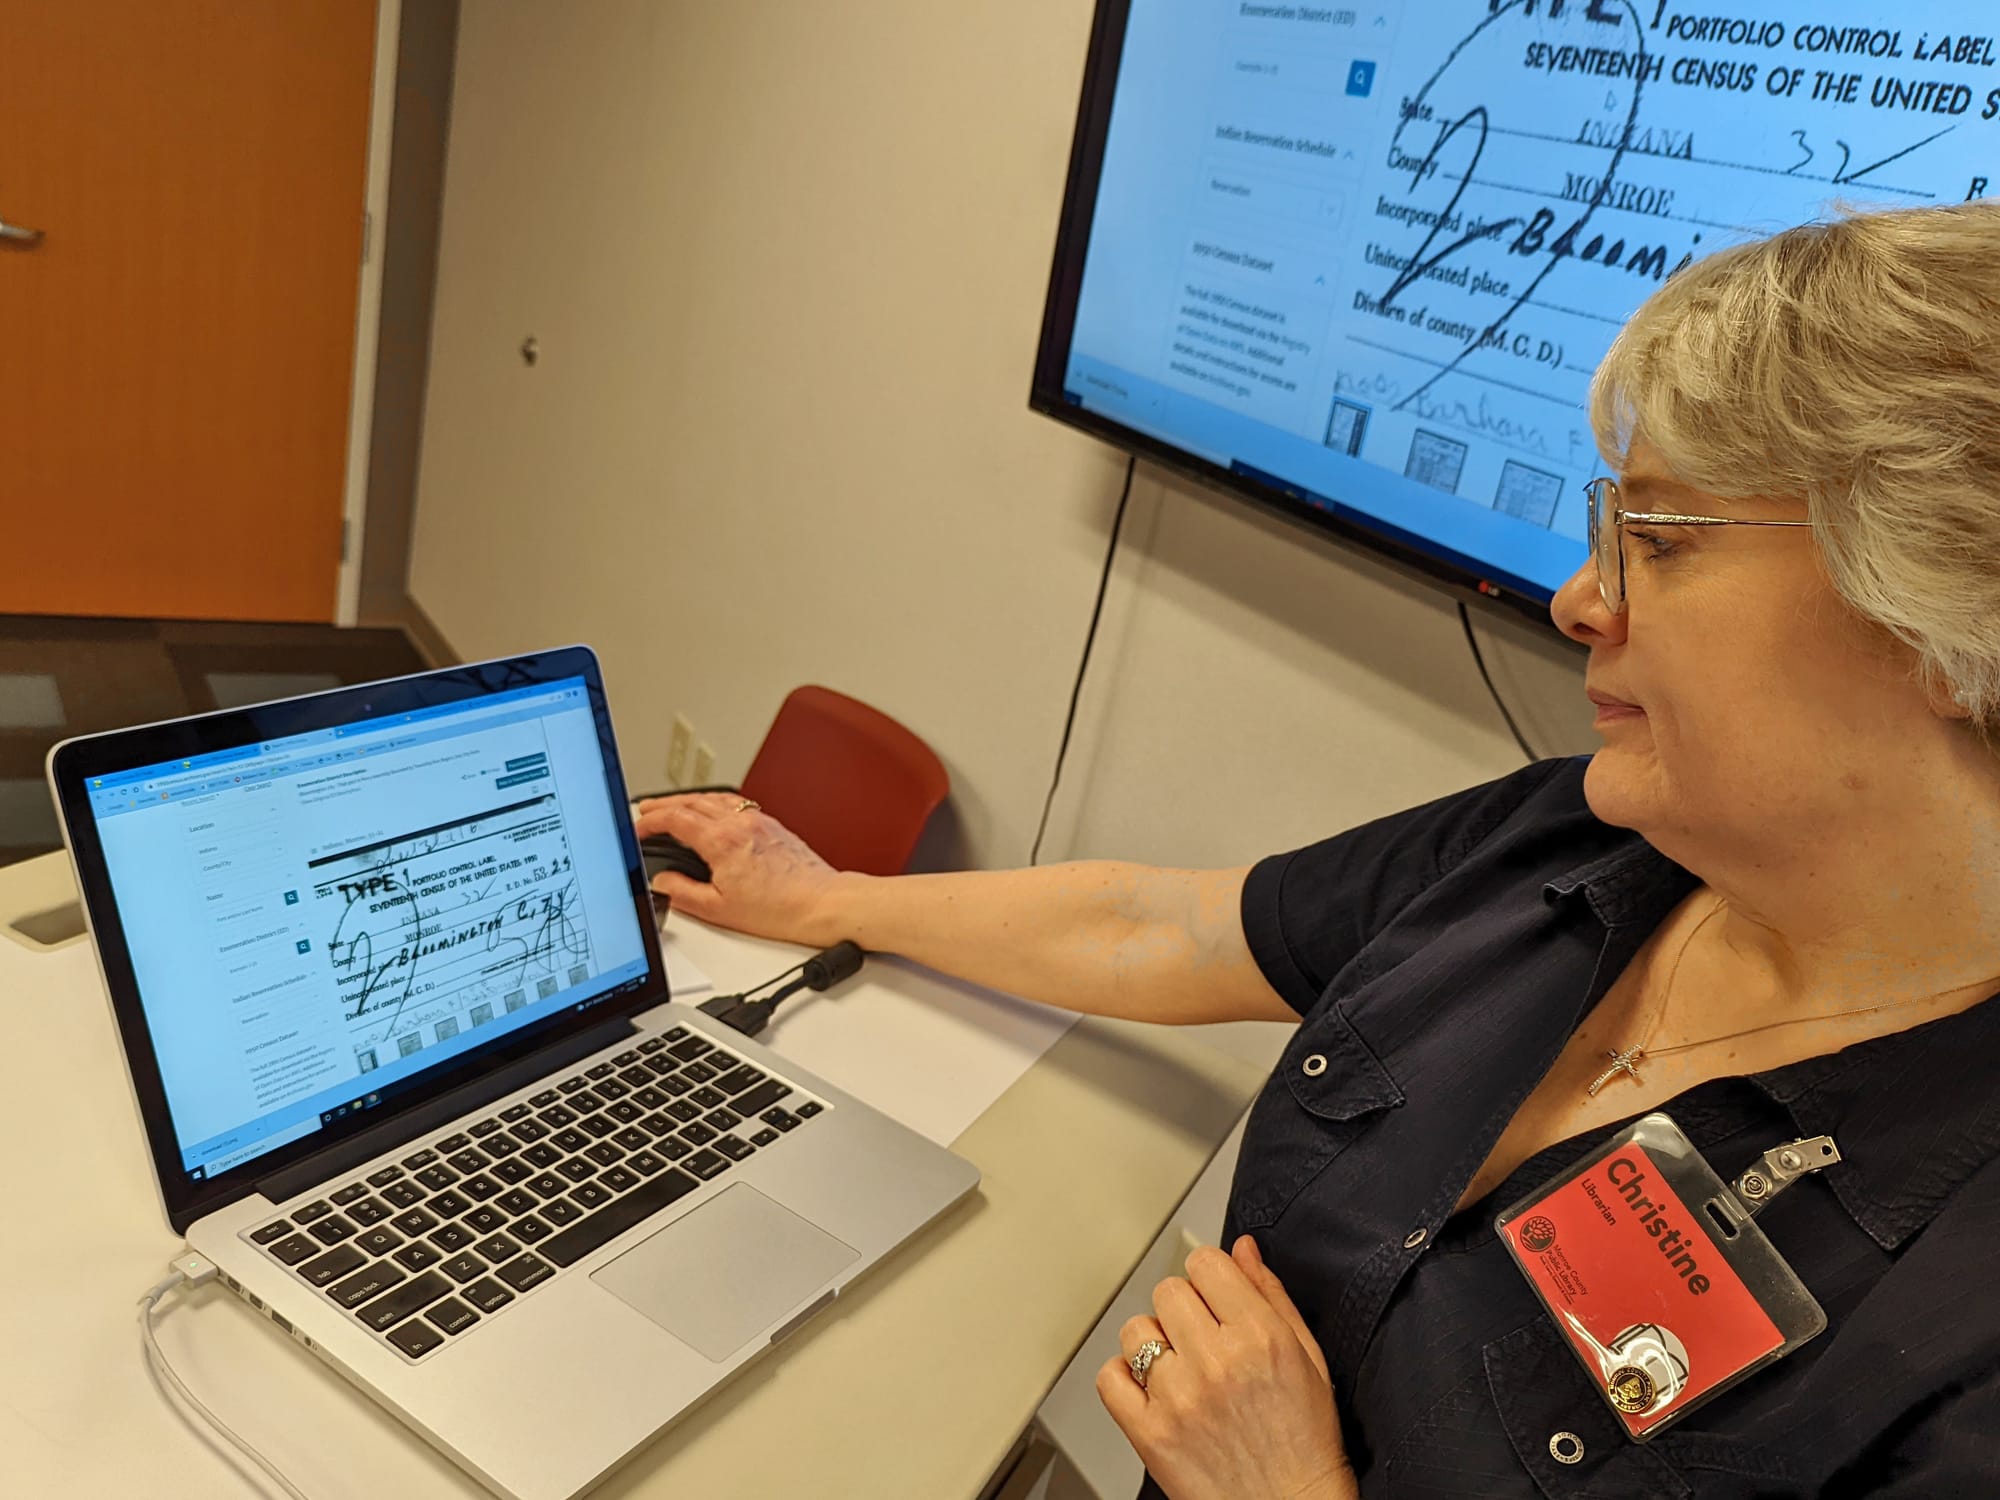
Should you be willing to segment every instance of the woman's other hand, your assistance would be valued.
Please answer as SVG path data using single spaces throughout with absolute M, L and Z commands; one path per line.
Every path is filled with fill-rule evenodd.
M 1101 1399 L 1158 1483 L 1173 1500 L 1351 1500 L 1360 1493 L 1344 1452 L 1331 1384 L 1323 1355 L 1296 1308 L 1248 1235 L 1238 1238 L 1233 1255 L 1205 1246 L 1187 1260 L 1188 1279 L 1168 1278 L 1154 1290 L 1155 1316 L 1133 1318 L 1121 1330 L 1122 1354 L 1102 1367 L 1095 1383 Z M 1127 1362 L 1150 1339 L 1168 1346 L 1153 1362 L 1142 1389 Z
M 713 924 L 769 938 L 821 946 L 837 941 L 845 934 L 826 935 L 819 930 L 820 908 L 833 883 L 843 877 L 787 828 L 734 793 L 695 793 L 642 800 L 634 825 L 640 838 L 668 834 L 692 848 L 710 866 L 711 880 L 705 883 L 668 870 L 658 874 L 652 888 L 668 897 L 673 908 Z

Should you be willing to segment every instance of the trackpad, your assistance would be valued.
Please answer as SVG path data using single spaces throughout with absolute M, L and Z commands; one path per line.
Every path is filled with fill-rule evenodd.
M 592 1279 L 710 1359 L 723 1362 L 754 1335 L 770 1327 L 857 1258 L 858 1252 L 745 1184 L 736 1184 L 593 1273 Z

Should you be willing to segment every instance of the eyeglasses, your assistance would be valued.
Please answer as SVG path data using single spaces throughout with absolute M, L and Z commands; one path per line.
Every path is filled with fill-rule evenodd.
M 1587 498 L 1587 527 L 1603 603 L 1614 614 L 1623 614 L 1626 603 L 1626 575 L 1622 530 L 1626 522 L 1657 525 L 1696 526 L 1742 525 L 1784 527 L 1810 527 L 1813 522 L 1627 511 L 1620 508 L 1617 482 L 1606 476 L 1591 480 L 1584 486 Z

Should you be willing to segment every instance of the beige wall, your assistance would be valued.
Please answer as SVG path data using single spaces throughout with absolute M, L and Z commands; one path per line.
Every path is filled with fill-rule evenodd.
M 694 0 L 473 0 L 462 14 L 411 593 L 462 654 L 484 655 L 584 639 L 603 654 L 632 784 L 657 784 L 676 709 L 715 745 L 722 775 L 740 774 L 785 690 L 819 680 L 874 702 L 925 736 L 952 768 L 953 812 L 924 857 L 992 865 L 1024 861 L 1041 807 L 1122 472 L 1120 455 L 1026 411 L 1025 400 L 1090 19 L 1088 0 L 769 0 L 753 7 Z M 1190 864 L 1234 862 L 1509 770 L 1520 758 L 1481 685 L 1448 602 L 1340 549 L 1141 467 L 1079 732 L 1044 856 L 1112 854 Z M 1509 622 L 1483 629 L 1493 673 L 1538 749 L 1555 754 L 1591 747 L 1579 660 Z M 516 349 L 531 334 L 541 353 L 530 369 Z

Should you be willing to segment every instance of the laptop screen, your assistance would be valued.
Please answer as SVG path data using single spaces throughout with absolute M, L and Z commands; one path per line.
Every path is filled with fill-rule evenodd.
M 586 679 L 572 676 L 89 778 L 88 797 L 186 1177 L 200 1181 L 396 1099 L 445 1067 L 558 1011 L 591 1004 L 646 976 L 648 961 L 603 750 Z

